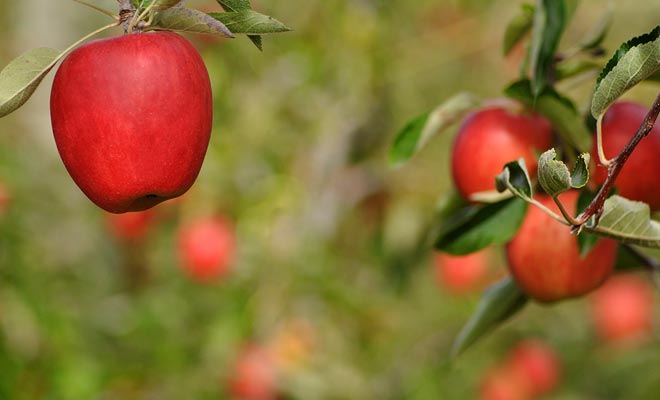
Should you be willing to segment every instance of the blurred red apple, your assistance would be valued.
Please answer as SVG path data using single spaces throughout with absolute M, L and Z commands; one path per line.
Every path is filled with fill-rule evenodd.
M 474 193 L 495 190 L 495 177 L 502 172 L 503 167 L 508 162 L 523 158 L 532 179 L 536 176 L 537 162 L 536 152 L 541 152 L 549 149 L 552 145 L 551 125 L 547 120 L 535 114 L 516 113 L 506 108 L 498 107 L 491 107 L 473 113 L 466 118 L 459 129 L 453 145 L 451 166 L 454 183 L 462 197 L 469 200 Z
M 106 221 L 110 231 L 117 239 L 124 241 L 137 241 L 143 239 L 152 227 L 155 221 L 156 213 L 154 209 L 146 209 L 148 210 L 137 212 L 132 212 L 121 214 L 106 213 Z
M 660 187 L 658 183 L 657 173 L 660 169 L 660 125 L 657 121 L 650 133 L 643 138 L 627 160 L 615 182 L 615 187 L 619 190 L 618 194 L 629 199 L 647 202 L 652 210 L 660 210 Z M 638 104 L 630 102 L 619 102 L 612 105 L 605 114 L 602 123 L 602 131 L 603 149 L 606 157 L 613 158 L 622 150 L 642 123 L 648 110 L 644 107 Z M 594 174 L 594 181 L 598 184 L 602 184 L 607 176 L 607 168 L 597 164 Z M 594 140 L 592 150 L 593 159 L 598 161 L 596 140 Z
M 196 220 L 181 227 L 178 233 L 178 249 L 181 265 L 188 275 L 199 281 L 206 281 L 221 277 L 227 273 L 234 258 L 236 244 L 234 231 L 230 222 L 221 217 L 213 217 Z
M 54 80 L 51 95 L 51 118 L 56 145 L 67 170 L 80 189 L 98 206 L 112 213 L 145 210 L 165 200 L 182 195 L 190 188 L 199 173 L 209 141 L 212 124 L 212 97 L 209 77 L 203 61 L 196 50 L 186 39 L 172 32 L 153 32 L 128 34 L 112 38 L 92 41 L 77 48 L 68 55 L 59 68 Z
M 623 274 L 614 276 L 607 280 L 604 285 L 595 292 L 590 300 L 590 310 L 595 328 L 600 337 L 609 342 L 635 342 L 649 337 L 652 332 L 654 309 L 653 289 L 646 281 L 637 276 L 629 274 Z
M 444 253 L 434 253 L 434 263 L 436 278 L 439 285 L 456 294 L 463 294 L 471 292 L 480 288 L 484 283 L 487 276 L 492 255 L 488 249 L 461 256 L 455 256 Z
M 277 389 L 277 381 L 276 370 L 272 356 L 269 351 L 262 347 L 253 344 L 242 350 L 237 359 L 232 372 L 229 383 L 229 388 L 232 398 L 242 400 L 272 400 L 276 399 Z
M 559 359 L 552 348 L 543 342 L 536 340 L 527 340 L 519 343 L 511 350 L 507 363 L 513 370 L 527 381 L 532 395 L 537 396 L 546 394 L 552 391 L 559 384 L 561 367 Z
M 481 381 L 479 389 L 479 400 L 528 400 L 532 398 L 531 391 L 529 384 L 518 372 L 512 369 L 507 365 L 500 365 L 486 372 Z
M 585 257 L 580 257 L 576 236 L 569 232 L 570 228 L 554 220 L 538 207 L 530 206 L 520 229 L 506 247 L 509 270 L 517 283 L 527 295 L 541 302 L 550 302 L 583 295 L 597 288 L 611 272 L 615 263 L 617 243 L 610 239 L 600 239 Z M 575 210 L 579 194 L 576 190 L 560 194 L 561 200 L 567 210 Z M 558 208 L 549 195 L 537 195 L 535 200 L 558 213 Z
M 9 189 L 1 182 L 0 183 L 0 216 L 2 216 L 6 211 L 8 207 L 10 199 Z

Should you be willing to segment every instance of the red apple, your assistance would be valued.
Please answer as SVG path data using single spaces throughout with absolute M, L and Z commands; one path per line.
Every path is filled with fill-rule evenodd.
M 660 125 L 657 121 L 650 133 L 644 138 L 640 142 L 626 162 L 615 182 L 615 187 L 619 190 L 618 194 L 629 199 L 647 202 L 652 210 L 660 210 L 660 188 L 657 174 L 660 169 Z M 612 158 L 618 155 L 641 125 L 648 109 L 638 104 L 630 102 L 619 102 L 612 105 L 606 113 L 602 122 L 602 137 L 604 154 L 608 158 Z M 599 185 L 603 183 L 607 176 L 607 169 L 597 164 L 594 175 L 594 181 Z M 592 150 L 593 159 L 597 160 L 597 144 L 595 139 Z
M 224 276 L 228 271 L 233 261 L 236 246 L 234 232 L 232 225 L 222 217 L 200 219 L 183 226 L 178 233 L 178 250 L 182 268 L 194 279 L 201 281 L 207 281 Z
M 262 347 L 255 345 L 251 345 L 242 350 L 233 368 L 232 375 L 229 382 L 229 388 L 233 398 L 243 400 L 272 400 L 276 399 L 277 389 L 277 381 L 276 370 L 272 356 L 269 351 Z
M 650 337 L 652 331 L 654 308 L 653 290 L 646 281 L 635 275 L 627 274 L 614 276 L 607 280 L 603 286 L 593 293 L 590 303 L 590 311 L 597 333 L 605 340 L 612 343 L 631 343 Z
M 559 384 L 561 366 L 559 359 L 553 349 L 543 342 L 536 340 L 526 340 L 517 344 L 511 351 L 507 361 L 508 365 L 528 382 L 531 394 L 534 396 L 544 395 L 552 391 Z
M 119 214 L 106 213 L 106 222 L 111 233 L 118 239 L 122 241 L 137 241 L 144 238 L 152 227 L 155 220 L 155 213 L 154 209 L 149 209 L 144 211 Z
M 547 120 L 535 114 L 516 113 L 506 108 L 496 107 L 490 107 L 474 113 L 466 118 L 459 129 L 453 145 L 451 166 L 454 183 L 462 197 L 469 200 L 474 193 L 495 190 L 495 177 L 500 174 L 506 162 L 524 158 L 528 170 L 532 178 L 536 176 L 537 162 L 536 152 L 541 152 L 550 148 L 552 144 L 551 126 Z
M 120 213 L 147 209 L 165 200 L 182 195 L 190 188 L 199 173 L 208 144 L 212 125 L 212 97 L 209 77 L 203 61 L 193 46 L 180 35 L 170 32 L 137 33 L 93 41 L 79 47 L 66 57 L 56 74 L 51 93 L 51 118 L 56 145 L 66 168 L 77 185 L 95 204 L 109 212 Z
M 517 283 L 527 295 L 541 302 L 550 302 L 583 295 L 598 287 L 611 272 L 615 264 L 616 242 L 610 239 L 600 239 L 586 256 L 580 257 L 576 236 L 569 232 L 569 227 L 554 220 L 538 207 L 530 206 L 520 229 L 506 247 L 509 270 Z M 567 210 L 575 210 L 579 192 L 571 191 L 560 195 L 561 200 Z M 549 195 L 539 195 L 535 197 L 540 203 L 557 212 L 558 208 Z
M 529 384 L 518 372 L 512 369 L 507 365 L 501 365 L 487 371 L 480 384 L 479 391 L 479 400 L 528 400 L 532 398 L 531 391 Z
M 436 253 L 434 256 L 434 262 L 436 277 L 438 284 L 453 293 L 458 294 L 468 293 L 480 288 L 484 282 L 488 272 L 490 261 L 493 254 L 487 249 L 462 256 L 454 256 L 443 253 Z

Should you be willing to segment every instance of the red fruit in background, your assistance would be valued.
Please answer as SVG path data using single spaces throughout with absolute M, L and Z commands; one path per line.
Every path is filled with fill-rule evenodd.
M 590 300 L 590 309 L 595 328 L 600 337 L 609 342 L 628 342 L 645 339 L 651 335 L 653 322 L 654 306 L 653 289 L 646 281 L 637 276 L 627 274 L 614 276 L 607 280 L 604 285 L 595 292 Z
M 6 211 L 8 207 L 10 199 L 9 191 L 5 185 L 1 182 L 0 183 L 0 216 L 2 216 Z
M 516 113 L 504 108 L 495 107 L 485 109 L 474 113 L 467 117 L 459 129 L 453 145 L 451 166 L 454 183 L 462 197 L 469 200 L 471 195 L 478 192 L 495 190 L 495 177 L 501 173 L 504 165 L 508 162 L 523 158 L 532 179 L 536 176 L 537 162 L 536 152 L 541 152 L 550 148 L 552 144 L 551 126 L 548 121 L 537 115 Z
M 549 393 L 558 385 L 560 378 L 561 365 L 558 357 L 553 349 L 546 344 L 537 340 L 527 340 L 519 343 L 511 350 L 507 363 L 513 370 L 527 381 L 531 394 L 535 396 Z
M 212 124 L 212 97 L 209 77 L 203 61 L 193 46 L 181 36 L 171 32 L 129 34 L 109 39 L 96 40 L 77 48 L 67 56 L 57 71 L 51 93 L 51 116 L 54 135 L 58 150 L 67 170 L 80 189 L 96 204 L 107 211 L 115 213 L 145 210 L 165 200 L 179 196 L 187 191 L 198 175 L 209 141 Z
M 539 301 L 550 302 L 583 295 L 598 287 L 611 272 L 615 263 L 617 242 L 610 239 L 600 239 L 585 257 L 580 257 L 576 237 L 569 232 L 569 227 L 556 221 L 538 207 L 530 206 L 520 229 L 506 247 L 509 270 L 517 283 L 527 295 Z M 570 212 L 575 209 L 579 194 L 576 190 L 562 194 L 560 198 L 566 209 Z M 539 195 L 535 198 L 542 204 L 558 213 L 558 208 L 549 195 Z
M 438 253 L 434 254 L 434 264 L 436 279 L 439 285 L 454 293 L 459 294 L 468 293 L 480 288 L 484 282 L 489 270 L 490 258 L 493 256 L 489 250 L 484 250 L 462 256 L 455 256 L 443 253 Z
M 243 400 L 275 400 L 277 391 L 277 380 L 276 371 L 272 355 L 264 348 L 254 345 L 244 348 L 239 355 L 233 368 L 229 383 L 229 388 L 233 398 Z
M 235 248 L 235 238 L 233 228 L 229 222 L 222 218 L 217 217 L 196 220 L 182 227 L 178 233 L 178 250 L 182 268 L 195 280 L 205 281 L 220 277 L 226 274 L 234 258 Z
M 137 212 L 132 212 L 121 214 L 106 213 L 106 220 L 109 230 L 117 239 L 125 241 L 135 241 L 143 239 L 152 227 L 155 220 L 156 214 L 153 209 Z
M 619 190 L 618 194 L 629 199 L 647 202 L 652 210 L 660 210 L 660 188 L 658 174 L 660 167 L 660 123 L 656 123 L 650 133 L 642 139 L 626 162 L 615 182 L 615 187 Z M 602 123 L 602 137 L 604 154 L 608 158 L 613 158 L 622 150 L 632 137 L 643 121 L 648 109 L 638 104 L 630 102 L 619 102 L 612 105 L 605 114 Z M 607 168 L 597 165 L 594 174 L 594 181 L 599 185 L 603 183 L 607 176 Z M 592 158 L 598 163 L 597 143 L 594 139 L 592 150 Z
M 479 400 L 527 400 L 532 398 L 529 383 L 516 371 L 512 369 L 507 365 L 503 365 L 492 369 L 487 372 L 482 379 L 479 389 Z

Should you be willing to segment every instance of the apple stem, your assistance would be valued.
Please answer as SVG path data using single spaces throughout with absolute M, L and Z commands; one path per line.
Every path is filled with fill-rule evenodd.
M 652 106 L 640 126 L 621 152 L 613 159 L 609 160 L 607 177 L 597 194 L 589 206 L 576 217 L 571 230 L 573 232 L 577 232 L 581 230 L 582 226 L 594 216 L 596 217 L 596 225 L 602 212 L 604 203 L 610 192 L 618 175 L 635 148 L 642 139 L 650 133 L 660 113 L 660 94 L 658 94 Z M 602 116 L 598 118 L 601 120 Z

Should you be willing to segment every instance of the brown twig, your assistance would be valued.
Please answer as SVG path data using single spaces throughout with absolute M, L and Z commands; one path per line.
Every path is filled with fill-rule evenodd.
M 635 148 L 642 139 L 650 133 L 660 113 L 660 94 L 659 94 L 646 116 L 643 122 L 623 150 L 614 158 L 610 162 L 608 166 L 608 174 L 606 179 L 596 196 L 587 208 L 577 216 L 571 230 L 574 233 L 580 231 L 584 224 L 594 216 L 596 217 L 596 225 L 602 213 L 604 203 L 615 182 L 618 175 Z

